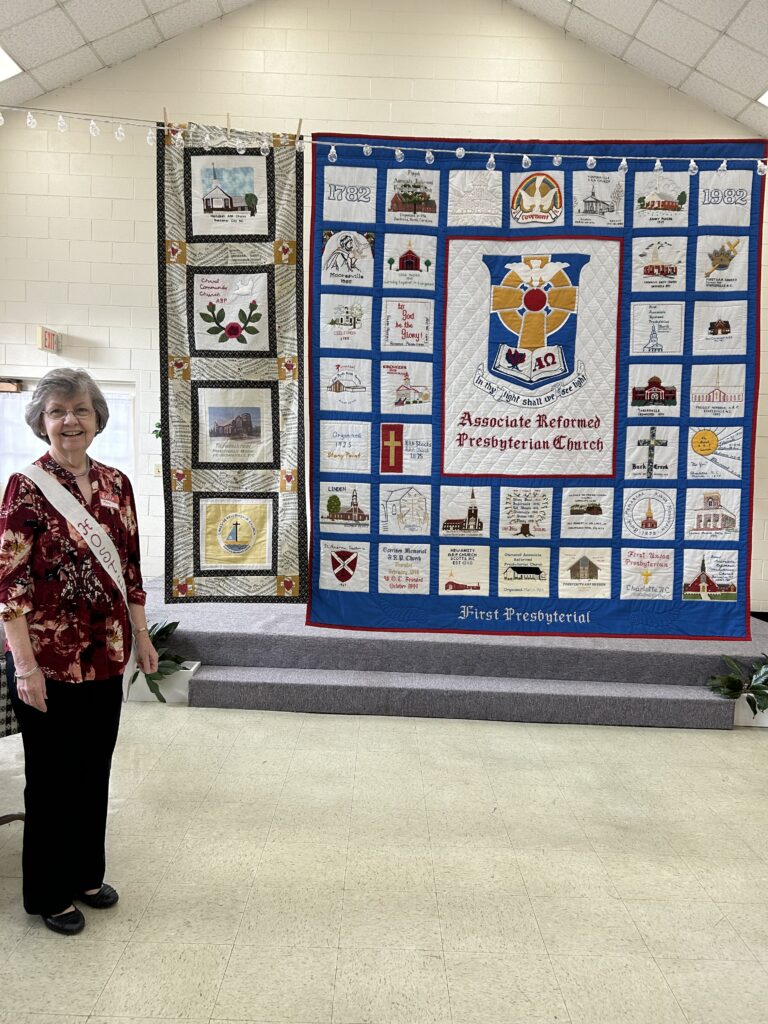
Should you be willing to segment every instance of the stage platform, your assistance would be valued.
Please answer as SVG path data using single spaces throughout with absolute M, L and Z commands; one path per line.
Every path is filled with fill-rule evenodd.
M 712 694 L 704 684 L 710 674 L 723 672 L 722 654 L 748 659 L 768 649 L 768 623 L 752 618 L 753 641 L 744 642 L 517 636 L 349 631 L 306 626 L 304 605 L 239 604 L 164 604 L 160 580 L 148 582 L 148 614 L 151 622 L 163 618 L 180 621 L 173 648 L 203 665 L 190 684 L 190 705 L 315 712 L 598 724 L 731 729 L 734 704 Z

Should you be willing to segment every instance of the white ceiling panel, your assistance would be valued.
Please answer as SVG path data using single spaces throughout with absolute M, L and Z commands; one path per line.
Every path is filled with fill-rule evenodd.
M 155 14 L 168 9 L 179 5 L 179 0 L 144 0 L 148 9 L 151 14 Z
M 105 65 L 116 64 L 146 50 L 150 49 L 162 41 L 162 37 L 159 31 L 151 19 L 146 19 L 138 24 L 121 30 L 92 43 L 93 48 Z
M 0 31 L 52 8 L 56 5 L 56 0 L 0 0 Z
M 505 0 L 515 6 L 521 7 L 596 48 L 617 56 L 634 67 L 700 101 L 719 113 L 736 118 L 755 131 L 768 134 L 766 108 L 755 101 L 768 90 L 768 0 L 550 0 L 544 5 L 532 0 Z
M 65 11 L 89 41 L 100 38 L 117 30 L 147 18 L 147 10 L 142 0 L 98 0 L 98 4 L 90 0 L 69 0 L 65 6 Z
M 187 2 L 156 15 L 156 22 L 165 38 L 170 38 L 181 33 L 197 27 L 221 16 L 221 12 L 216 0 L 187 0 Z
M 690 67 L 675 59 L 653 48 L 635 38 L 629 45 L 624 54 L 624 59 L 631 64 L 651 75 L 677 87 L 687 78 L 691 71 Z
M 637 38 L 648 45 L 689 66 L 694 68 L 718 36 L 717 31 L 699 22 L 664 3 L 657 2 L 650 11 L 637 32 Z
M 642 20 L 653 5 L 654 0 L 573 0 L 574 6 L 579 8 L 622 31 L 630 34 L 634 34 Z
M 721 31 L 725 29 L 744 6 L 745 0 L 665 0 L 668 4 L 687 14 L 691 15 L 703 22 Z
M 728 28 L 729 35 L 768 56 L 768 3 L 764 0 L 750 0 Z
M 0 83 L 0 103 L 11 105 L 20 105 L 39 95 L 41 91 L 41 87 L 30 74 L 23 73 Z
M 743 112 L 748 103 L 748 98 L 705 75 L 697 71 L 693 71 L 683 84 L 682 91 L 703 103 L 728 116 L 735 117 Z
M 757 103 L 753 103 L 740 115 L 739 120 L 745 124 L 758 132 L 761 136 L 768 137 L 768 107 Z
M 615 55 L 620 55 L 625 49 L 630 40 L 631 36 L 581 10 L 573 8 L 566 24 L 567 31 L 591 45 L 595 46 Z
M 726 36 L 721 36 L 698 65 L 698 70 L 738 91 L 744 91 L 749 97 L 757 99 L 768 87 L 768 64 L 752 50 L 740 43 Z
M 2 32 L 0 43 L 3 47 L 23 69 L 31 71 L 36 67 L 66 53 L 81 47 L 85 41 L 82 36 L 60 7 L 41 14 L 21 24 Z
M 102 68 L 103 64 L 89 46 L 84 46 L 77 50 L 66 54 L 34 69 L 34 77 L 45 89 L 49 91 L 74 82 Z
M 569 5 L 561 0 L 515 0 L 515 6 L 558 27 L 563 27 L 570 12 Z

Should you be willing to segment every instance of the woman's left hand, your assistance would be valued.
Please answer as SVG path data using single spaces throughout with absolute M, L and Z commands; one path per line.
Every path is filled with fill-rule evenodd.
M 151 674 L 157 671 L 159 658 L 156 650 L 153 645 L 152 640 L 146 632 L 141 632 L 135 637 L 137 658 L 141 671 L 145 674 Z

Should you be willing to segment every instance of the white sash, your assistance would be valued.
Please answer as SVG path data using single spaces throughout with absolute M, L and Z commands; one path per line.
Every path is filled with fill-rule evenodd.
M 119 556 L 111 537 L 83 505 L 54 477 L 37 465 L 31 464 L 21 472 L 35 483 L 52 506 L 65 517 L 85 541 L 96 560 L 104 569 L 119 589 L 128 609 L 129 627 L 131 622 L 127 591 Z M 131 649 L 129 659 L 123 674 L 123 699 L 127 700 L 132 677 L 138 665 L 134 641 L 131 637 Z

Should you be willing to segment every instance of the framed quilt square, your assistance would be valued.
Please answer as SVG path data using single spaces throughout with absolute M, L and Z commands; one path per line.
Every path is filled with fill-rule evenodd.
M 187 311 L 190 354 L 196 356 L 236 357 L 273 356 L 277 355 L 275 280 L 275 265 L 258 267 L 233 268 L 228 266 L 210 267 L 189 266 L 187 273 Z
M 196 540 L 195 575 L 225 575 L 230 573 L 267 574 L 274 575 L 277 571 L 278 532 L 278 497 L 275 493 L 253 494 L 247 497 L 240 495 L 210 495 L 200 492 L 194 497 L 194 515 Z
M 257 148 L 246 149 L 242 155 L 233 153 L 231 148 L 218 147 L 209 149 L 186 148 L 184 152 L 184 186 L 187 242 L 214 242 L 218 241 L 261 242 L 275 238 L 274 156 L 271 148 L 268 156 L 263 156 Z
M 236 380 L 211 383 L 193 382 L 192 387 L 192 430 L 193 466 L 200 468 L 273 468 L 279 464 L 278 391 L 276 383 L 254 383 L 243 385 Z

